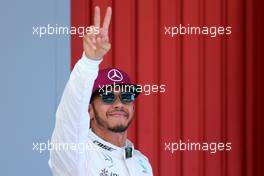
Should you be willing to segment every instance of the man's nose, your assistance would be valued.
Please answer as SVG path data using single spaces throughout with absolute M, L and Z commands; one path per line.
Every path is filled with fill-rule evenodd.
M 124 107 L 124 105 L 120 99 L 120 98 L 118 95 L 114 103 L 113 104 L 114 107 L 117 108 Z

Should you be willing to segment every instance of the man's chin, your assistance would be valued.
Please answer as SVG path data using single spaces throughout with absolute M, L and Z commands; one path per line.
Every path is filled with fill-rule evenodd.
M 123 126 L 121 125 L 126 126 L 128 123 L 129 119 L 127 117 L 123 116 L 109 116 L 108 119 L 108 123 L 112 125 L 110 126 L 114 126 L 112 127 L 117 126 Z
M 117 126 L 109 127 L 108 129 L 113 132 L 117 133 L 121 133 L 126 131 L 128 129 L 129 125 L 115 125 Z

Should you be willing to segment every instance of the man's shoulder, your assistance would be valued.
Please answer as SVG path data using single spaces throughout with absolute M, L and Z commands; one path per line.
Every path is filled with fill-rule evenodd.
M 138 150 L 134 150 L 134 156 L 136 156 L 137 160 L 138 163 L 140 167 L 142 172 L 144 173 L 148 173 L 148 175 L 153 175 L 152 168 L 150 163 L 147 157 Z
M 137 157 L 146 161 L 149 162 L 148 158 L 142 153 L 138 150 L 135 149 L 134 151 L 134 155 Z

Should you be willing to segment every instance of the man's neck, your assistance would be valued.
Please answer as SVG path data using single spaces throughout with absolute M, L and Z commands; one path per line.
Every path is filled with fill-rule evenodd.
M 92 131 L 98 136 L 104 140 L 116 146 L 120 147 L 124 147 L 126 142 L 127 136 L 127 131 L 120 133 L 113 132 L 108 130 L 95 127 L 92 127 Z

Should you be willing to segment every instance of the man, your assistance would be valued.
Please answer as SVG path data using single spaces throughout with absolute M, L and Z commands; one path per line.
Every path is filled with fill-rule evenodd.
M 66 86 L 56 114 L 56 123 L 52 138 L 53 149 L 50 152 L 50 156 L 49 165 L 54 176 L 60 176 L 149 176 L 153 175 L 152 170 L 147 158 L 138 151 L 133 149 L 133 145 L 127 138 L 127 129 L 134 115 L 134 106 L 133 102 L 138 94 L 135 90 L 135 86 L 131 85 L 128 75 L 119 69 L 106 69 L 98 71 L 98 66 L 103 61 L 102 57 L 109 51 L 111 47 L 108 36 L 108 30 L 111 18 L 111 8 L 108 6 L 102 28 L 100 28 L 100 9 L 96 6 L 94 20 L 94 28 L 99 29 L 99 34 L 94 33 L 84 36 L 83 41 L 84 52 L 82 58 L 78 61 L 73 70 Z M 80 146 L 86 146 L 81 149 Z

